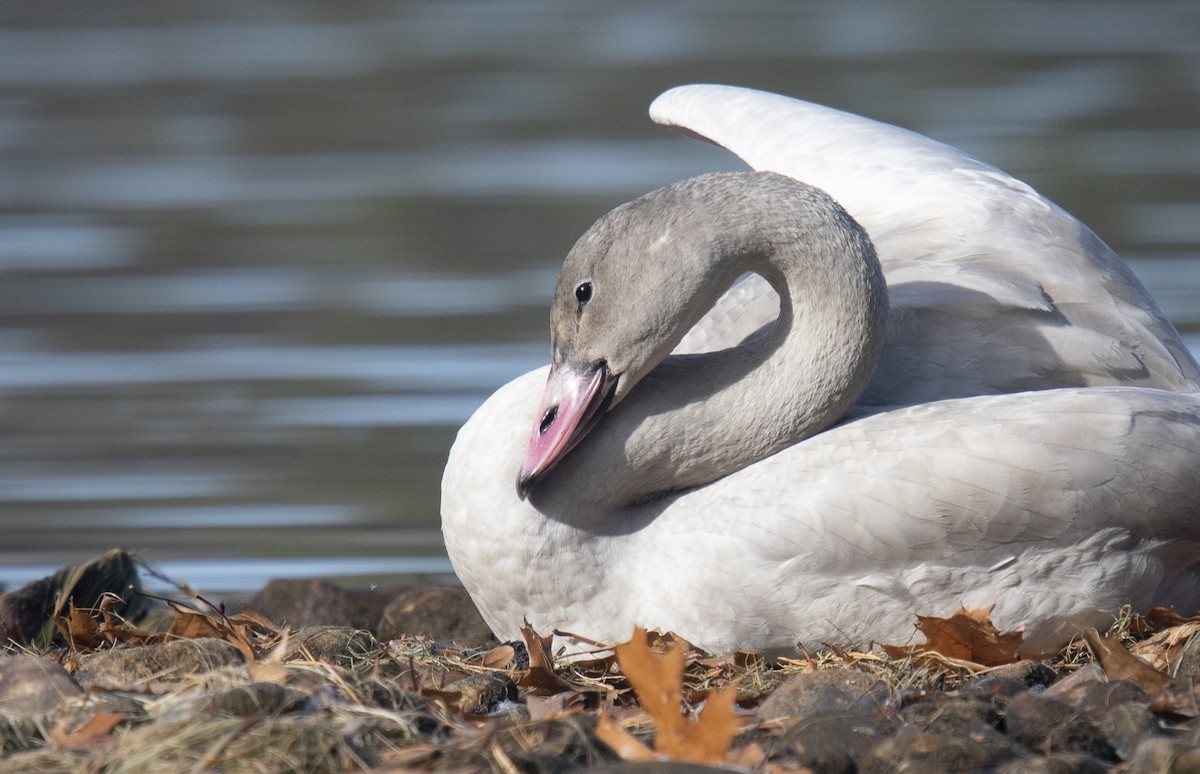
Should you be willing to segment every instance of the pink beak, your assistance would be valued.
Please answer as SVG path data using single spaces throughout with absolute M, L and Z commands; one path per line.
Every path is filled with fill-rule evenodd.
M 534 428 L 517 484 L 518 496 L 524 499 L 538 479 L 546 473 L 578 443 L 583 439 L 601 417 L 609 404 L 618 379 L 610 374 L 606 363 L 601 361 L 583 370 L 569 365 L 561 365 L 556 359 L 552 366 L 538 414 L 538 423 Z

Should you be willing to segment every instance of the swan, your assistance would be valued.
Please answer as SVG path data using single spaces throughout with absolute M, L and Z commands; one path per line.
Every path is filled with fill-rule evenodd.
M 704 175 L 669 185 L 611 211 L 582 236 L 565 258 L 551 305 L 551 363 L 503 386 L 464 424 L 451 448 L 442 483 L 442 523 L 446 549 L 457 574 L 496 636 L 514 640 L 526 620 L 568 654 L 627 640 L 635 625 L 676 633 L 712 653 L 914 640 L 916 617 L 994 604 L 993 621 L 1003 629 L 1025 628 L 1024 653 L 1053 652 L 1084 626 L 1105 625 L 1121 605 L 1200 607 L 1200 368 L 1136 277 L 1093 232 L 1023 183 L 955 149 L 914 133 L 803 101 L 738 87 L 695 84 L 671 89 L 652 103 L 652 119 L 732 150 L 754 171 Z

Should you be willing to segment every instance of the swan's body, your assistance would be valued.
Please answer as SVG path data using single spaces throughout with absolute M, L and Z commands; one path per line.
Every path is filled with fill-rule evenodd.
M 827 191 L 855 220 L 814 190 L 774 175 L 713 176 L 671 186 L 610 213 L 580 240 L 565 263 L 553 309 L 554 367 L 522 376 L 493 395 L 460 431 L 443 478 L 443 527 L 450 558 L 481 612 L 499 637 L 515 638 L 523 621 L 609 643 L 626 640 L 635 625 L 673 631 L 710 650 L 773 649 L 825 642 L 908 641 L 916 614 L 946 615 L 961 605 L 991 605 L 1000 626 L 1027 625 L 1027 653 L 1054 649 L 1083 624 L 1102 624 L 1122 603 L 1200 605 L 1200 370 L 1140 284 L 1093 233 L 1023 184 L 949 147 L 898 129 L 802 102 L 731 87 L 682 87 L 658 98 L 651 115 L 730 148 L 757 169 L 771 170 Z M 746 270 L 760 274 L 718 297 Z

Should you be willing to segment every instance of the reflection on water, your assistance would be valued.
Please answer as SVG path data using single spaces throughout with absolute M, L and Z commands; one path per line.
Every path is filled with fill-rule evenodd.
M 273 575 L 337 574 L 363 583 L 448 573 L 436 526 L 439 473 L 456 428 L 490 391 L 546 359 L 547 303 L 561 255 L 594 218 L 618 202 L 685 175 L 740 165 L 717 148 L 671 136 L 648 122 L 644 108 L 661 89 L 687 81 L 735 82 L 795 94 L 901 124 L 959 145 L 1024 178 L 1080 216 L 1125 255 L 1196 350 L 1200 347 L 1200 50 L 1194 40 L 1200 9 L 1191 2 L 1077 4 L 919 0 L 904 2 L 633 4 L 622 6 L 546 2 L 212 3 L 189 6 L 124 0 L 102 4 L 7 4 L 0 12 L 0 584 L 13 585 L 116 544 L 141 549 L 165 570 L 208 590 L 251 589 Z

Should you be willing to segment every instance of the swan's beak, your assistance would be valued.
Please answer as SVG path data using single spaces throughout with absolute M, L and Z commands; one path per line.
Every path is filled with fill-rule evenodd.
M 550 372 L 531 438 L 517 483 L 517 495 L 523 500 L 537 481 L 586 436 L 610 405 L 618 380 L 608 369 L 607 363 L 600 361 L 582 368 L 569 364 L 561 364 L 556 358 Z

